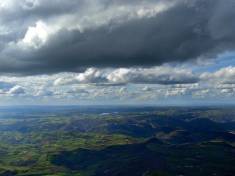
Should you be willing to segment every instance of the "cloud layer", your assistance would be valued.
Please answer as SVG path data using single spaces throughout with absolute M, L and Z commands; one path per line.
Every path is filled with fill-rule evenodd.
M 25 0 L 21 1 L 11 0 L 7 0 L 0 3 L 0 72 L 10 74 L 43 74 L 73 71 L 75 72 L 82 71 L 89 67 L 98 67 L 102 68 L 107 67 L 145 67 L 163 64 L 169 62 L 181 62 L 201 58 L 206 59 L 216 57 L 217 55 L 235 49 L 235 39 L 234 35 L 235 25 L 235 2 L 231 0 L 149 0 L 144 1 L 140 0 L 136 1 L 110 0 L 89 0 L 67 1 L 57 0 L 48 2 L 44 0 Z
M 235 93 L 235 63 L 234 59 L 235 41 L 235 0 L 229 0 L 100 0 L 55 0 L 51 1 L 41 0 L 3 0 L 0 4 L 0 102 L 25 102 L 29 103 L 40 102 L 44 104 L 59 102 L 66 104 L 76 104 L 80 102 L 108 102 L 108 104 L 115 102 L 153 102 L 174 101 L 179 102 L 185 99 L 187 103 L 196 100 L 233 100 Z
M 87 102 L 90 103 L 101 103 L 105 102 L 114 103 L 129 102 L 150 103 L 161 103 L 164 101 L 177 101 L 179 102 L 183 100 L 187 102 L 198 101 L 205 101 L 212 100 L 213 102 L 217 101 L 228 100 L 232 101 L 235 96 L 235 67 L 229 66 L 213 72 L 208 72 L 196 73 L 188 68 L 165 66 L 158 66 L 160 67 L 142 68 L 103 69 L 95 68 L 90 68 L 81 73 L 62 73 L 50 75 L 36 76 L 16 77 L 0 76 L 0 90 L 1 102 L 11 101 L 9 100 L 31 103 L 62 103 L 74 104 Z
M 187 69 L 183 69 L 175 68 L 167 66 L 161 66 L 163 67 L 145 68 L 132 68 L 126 69 L 128 68 L 110 69 L 101 69 L 91 68 L 87 69 L 84 73 L 81 73 L 76 76 L 73 75 L 68 77 L 63 77 L 59 78 L 54 81 L 54 85 L 79 84 L 85 83 L 90 84 L 113 86 L 115 85 L 136 84 L 159 84 L 163 85 L 180 84 L 191 84 L 199 82 L 199 77 L 193 74 L 191 70 Z

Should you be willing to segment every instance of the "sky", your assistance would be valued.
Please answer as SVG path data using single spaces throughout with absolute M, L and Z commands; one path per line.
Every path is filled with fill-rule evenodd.
M 0 1 L 0 105 L 67 105 L 86 104 L 90 105 L 111 104 L 135 104 L 170 105 L 235 104 L 235 0 L 229 0 L 98 0 L 8 0 Z

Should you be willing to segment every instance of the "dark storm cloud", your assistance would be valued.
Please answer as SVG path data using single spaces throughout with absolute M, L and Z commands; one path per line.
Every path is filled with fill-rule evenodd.
M 215 57 L 217 55 L 235 48 L 235 37 L 234 33 L 235 29 L 235 0 L 180 0 L 167 2 L 176 2 L 172 7 L 154 16 L 150 17 L 135 18 L 130 20 L 123 20 L 118 19 L 112 20 L 103 26 L 90 28 L 82 32 L 78 30 L 68 30 L 63 28 L 51 36 L 47 42 L 40 48 L 36 50 L 22 50 L 19 48 L 7 48 L 1 53 L 0 58 L 3 62 L 0 67 L 0 71 L 6 73 L 33 74 L 58 72 L 67 71 L 77 71 L 89 67 L 118 67 L 149 66 L 160 65 L 167 62 L 181 62 L 198 58 L 198 57 L 207 58 Z M 116 3 L 122 3 L 122 1 L 99 1 L 107 4 L 107 8 Z M 123 1 L 123 5 L 133 5 L 135 1 Z M 149 1 L 136 1 L 136 3 L 161 2 L 159 1 Z M 73 14 L 73 10 L 67 12 Z M 63 10 L 62 5 L 59 9 Z
M 66 14 L 72 14 L 78 11 L 82 10 L 82 9 L 84 5 L 84 1 L 82 0 L 70 0 L 72 1 L 54 0 L 50 1 L 44 0 L 20 0 L 22 1 L 14 0 L 5 0 L 6 4 L 7 4 L 5 8 L 0 9 L 0 24 L 4 26 L 5 25 L 12 31 L 4 36 L 10 38 L 14 37 L 11 41 L 17 40 L 24 35 L 29 25 L 34 25 L 36 20 L 40 19 L 47 20 L 52 18 L 56 18 L 56 16 L 58 16 Z M 1 42 L 2 37 L 0 34 L 1 38 L 0 39 Z
M 67 13 L 73 13 L 77 10 L 81 10 L 84 4 L 84 1 L 80 0 L 73 0 L 69 1 L 55 0 L 51 1 L 43 0 L 36 1 L 38 0 L 23 0 L 19 1 L 13 0 L 6 0 L 6 2 L 10 2 L 6 6 L 5 8 L 1 9 L 0 13 L 1 17 L 0 21 L 3 21 L 7 23 L 10 23 L 14 21 L 21 21 L 21 22 L 35 18 L 47 18 L 52 16 L 61 15 Z

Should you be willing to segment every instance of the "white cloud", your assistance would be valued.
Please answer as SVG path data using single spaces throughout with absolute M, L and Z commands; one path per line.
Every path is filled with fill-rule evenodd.
M 13 87 L 7 92 L 9 95 L 18 95 L 25 94 L 25 90 L 20 86 L 17 85 Z
M 58 78 L 53 82 L 54 86 L 56 86 L 69 85 L 78 83 L 78 81 L 75 76 L 71 75 L 73 76 L 65 76 L 61 75 L 63 76 Z
M 160 67 L 144 68 L 130 68 L 108 69 L 103 69 L 89 68 L 84 72 L 79 74 L 75 74 L 68 76 L 64 76 L 61 74 L 62 77 L 60 77 L 54 81 L 54 85 L 79 84 L 84 84 L 89 83 L 87 84 L 110 85 L 118 85 L 131 83 L 134 84 L 160 84 L 165 85 L 188 84 L 192 84 L 198 82 L 199 80 L 198 76 L 194 74 L 190 70 L 186 69 L 170 67 L 166 66 L 158 66 Z
M 186 69 L 176 68 L 165 66 L 161 66 L 159 67 L 155 67 L 146 69 L 142 68 L 137 68 L 123 69 L 123 68 L 115 70 L 108 75 L 107 78 L 110 82 L 117 83 L 128 83 L 147 84 L 166 84 L 164 85 L 171 84 L 185 84 L 189 83 L 190 84 L 194 83 L 198 81 L 197 75 L 194 75 L 190 70 Z
M 75 78 L 79 81 L 77 82 L 86 83 L 101 83 L 105 81 L 106 81 L 106 79 L 104 75 L 105 74 L 101 72 L 103 71 L 99 71 L 98 69 L 92 68 L 87 69 L 84 73 L 81 73 Z
M 47 26 L 47 24 L 42 21 L 37 21 L 35 25 L 36 26 L 32 26 L 28 27 L 28 28 L 23 39 L 19 41 L 19 45 L 24 47 L 25 46 L 32 47 L 36 49 L 42 46 L 42 45 L 46 43 L 50 35 L 54 33 L 56 31 L 54 31 Z
M 209 81 L 225 84 L 235 84 L 235 67 L 229 66 L 230 67 L 221 68 L 220 70 L 210 73 L 205 73 L 201 74 L 201 79 L 205 81 Z

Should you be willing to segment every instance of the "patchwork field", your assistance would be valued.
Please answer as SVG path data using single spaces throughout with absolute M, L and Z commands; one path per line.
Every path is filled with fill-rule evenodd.
M 23 107 L 18 107 L 13 110 L 10 108 L 4 108 L 0 109 L 0 176 L 39 176 L 43 175 L 58 176 L 127 176 L 131 175 L 136 176 L 165 176 L 178 175 L 193 176 L 199 175 L 203 176 L 214 175 L 233 175 L 235 171 L 235 111 L 233 107 L 229 108 L 218 108 L 214 107 L 202 108 L 197 107 L 193 108 L 183 107 L 179 108 L 173 107 L 166 108 L 144 107 Z

